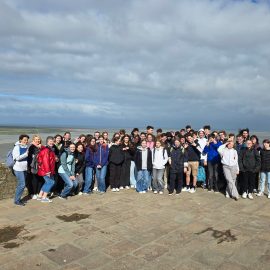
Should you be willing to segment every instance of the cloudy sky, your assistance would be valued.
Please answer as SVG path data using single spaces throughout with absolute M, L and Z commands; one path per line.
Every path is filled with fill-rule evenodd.
M 180 128 L 189 123 L 198 128 L 209 122 L 213 127 L 233 129 L 248 126 L 253 129 L 269 130 L 270 102 L 270 1 L 256 0 L 132 0 L 0 0 L 0 124 L 83 126 L 133 127 L 151 124 L 157 127 L 169 127 Z

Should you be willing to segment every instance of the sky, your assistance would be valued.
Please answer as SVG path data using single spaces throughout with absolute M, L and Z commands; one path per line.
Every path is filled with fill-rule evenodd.
M 270 98 L 270 1 L 256 0 L 113 0 L 0 0 L 0 125 L 57 126 L 82 127 L 128 127 L 152 125 L 156 128 L 160 127 L 181 128 L 188 124 L 198 128 L 207 123 L 216 128 L 235 129 L 247 127 L 258 130 L 269 130 Z

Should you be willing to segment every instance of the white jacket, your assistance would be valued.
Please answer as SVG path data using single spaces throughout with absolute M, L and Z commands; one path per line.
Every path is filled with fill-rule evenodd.
M 238 154 L 236 150 L 234 148 L 230 149 L 224 144 L 225 145 L 221 145 L 218 149 L 218 151 L 221 157 L 221 163 L 224 165 L 230 166 L 231 167 L 236 166 L 238 171 L 239 171 L 238 158 Z
M 152 152 L 152 158 L 153 168 L 156 169 L 164 169 L 166 164 L 167 164 L 168 160 L 168 155 L 166 149 L 163 148 L 165 147 L 156 148 L 156 147 L 151 150 Z M 164 156 L 163 158 L 163 154 L 164 152 Z
M 14 163 L 13 169 L 16 171 L 27 171 L 27 165 L 28 149 L 28 145 L 21 145 L 19 141 L 17 143 L 16 141 L 14 148 L 12 152 L 13 158 L 15 161 L 15 165 Z M 20 148 L 24 149 L 23 152 L 25 153 L 21 154 Z M 25 150 L 26 148 L 26 152 Z

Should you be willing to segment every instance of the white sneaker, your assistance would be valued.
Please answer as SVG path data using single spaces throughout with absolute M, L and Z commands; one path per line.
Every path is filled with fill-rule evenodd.
M 129 186 L 125 186 L 125 189 L 129 190 L 131 188 Z
M 147 189 L 150 191 L 153 189 L 150 187 Z
M 133 185 L 130 186 L 132 189 L 136 187 Z
M 183 193 L 184 192 L 187 192 L 188 191 L 187 187 L 186 187 L 182 188 Z
M 38 196 L 39 195 L 34 194 L 32 197 L 33 200 L 36 200 Z
M 247 193 L 245 191 L 242 195 L 242 198 L 245 199 L 247 198 Z
M 270 199 L 270 195 L 269 193 L 267 198 Z
M 157 194 L 159 192 L 155 191 L 154 190 L 154 194 Z
M 122 186 L 121 185 L 119 189 L 122 190 L 125 188 Z
M 259 192 L 255 195 L 260 197 L 264 195 L 263 192 Z
M 249 199 L 253 200 L 253 197 L 251 193 L 249 193 L 248 196 Z
M 162 195 L 163 193 L 163 191 L 161 191 L 158 193 Z
M 98 191 L 98 189 L 99 188 L 95 187 L 94 186 L 93 191 Z
M 116 192 L 116 188 L 112 188 L 111 190 L 112 192 Z
M 81 192 L 79 192 L 78 195 L 80 196 L 84 193 Z
M 137 192 L 140 194 L 141 194 L 145 193 L 142 191 Z
M 116 192 L 119 192 L 119 188 L 116 188 Z
M 146 192 L 147 191 L 143 191 L 141 192 L 145 194 Z
M 196 191 L 196 189 L 195 188 L 191 188 L 189 191 L 189 193 L 195 193 Z
M 229 194 L 226 194 L 225 196 L 226 198 L 230 198 Z

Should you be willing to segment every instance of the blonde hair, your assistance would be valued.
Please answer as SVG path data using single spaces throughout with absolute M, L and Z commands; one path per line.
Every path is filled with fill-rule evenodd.
M 34 139 L 37 138 L 41 141 L 39 142 L 42 143 L 42 140 L 40 135 L 35 134 L 34 136 L 33 134 L 32 141 L 36 140 Z

